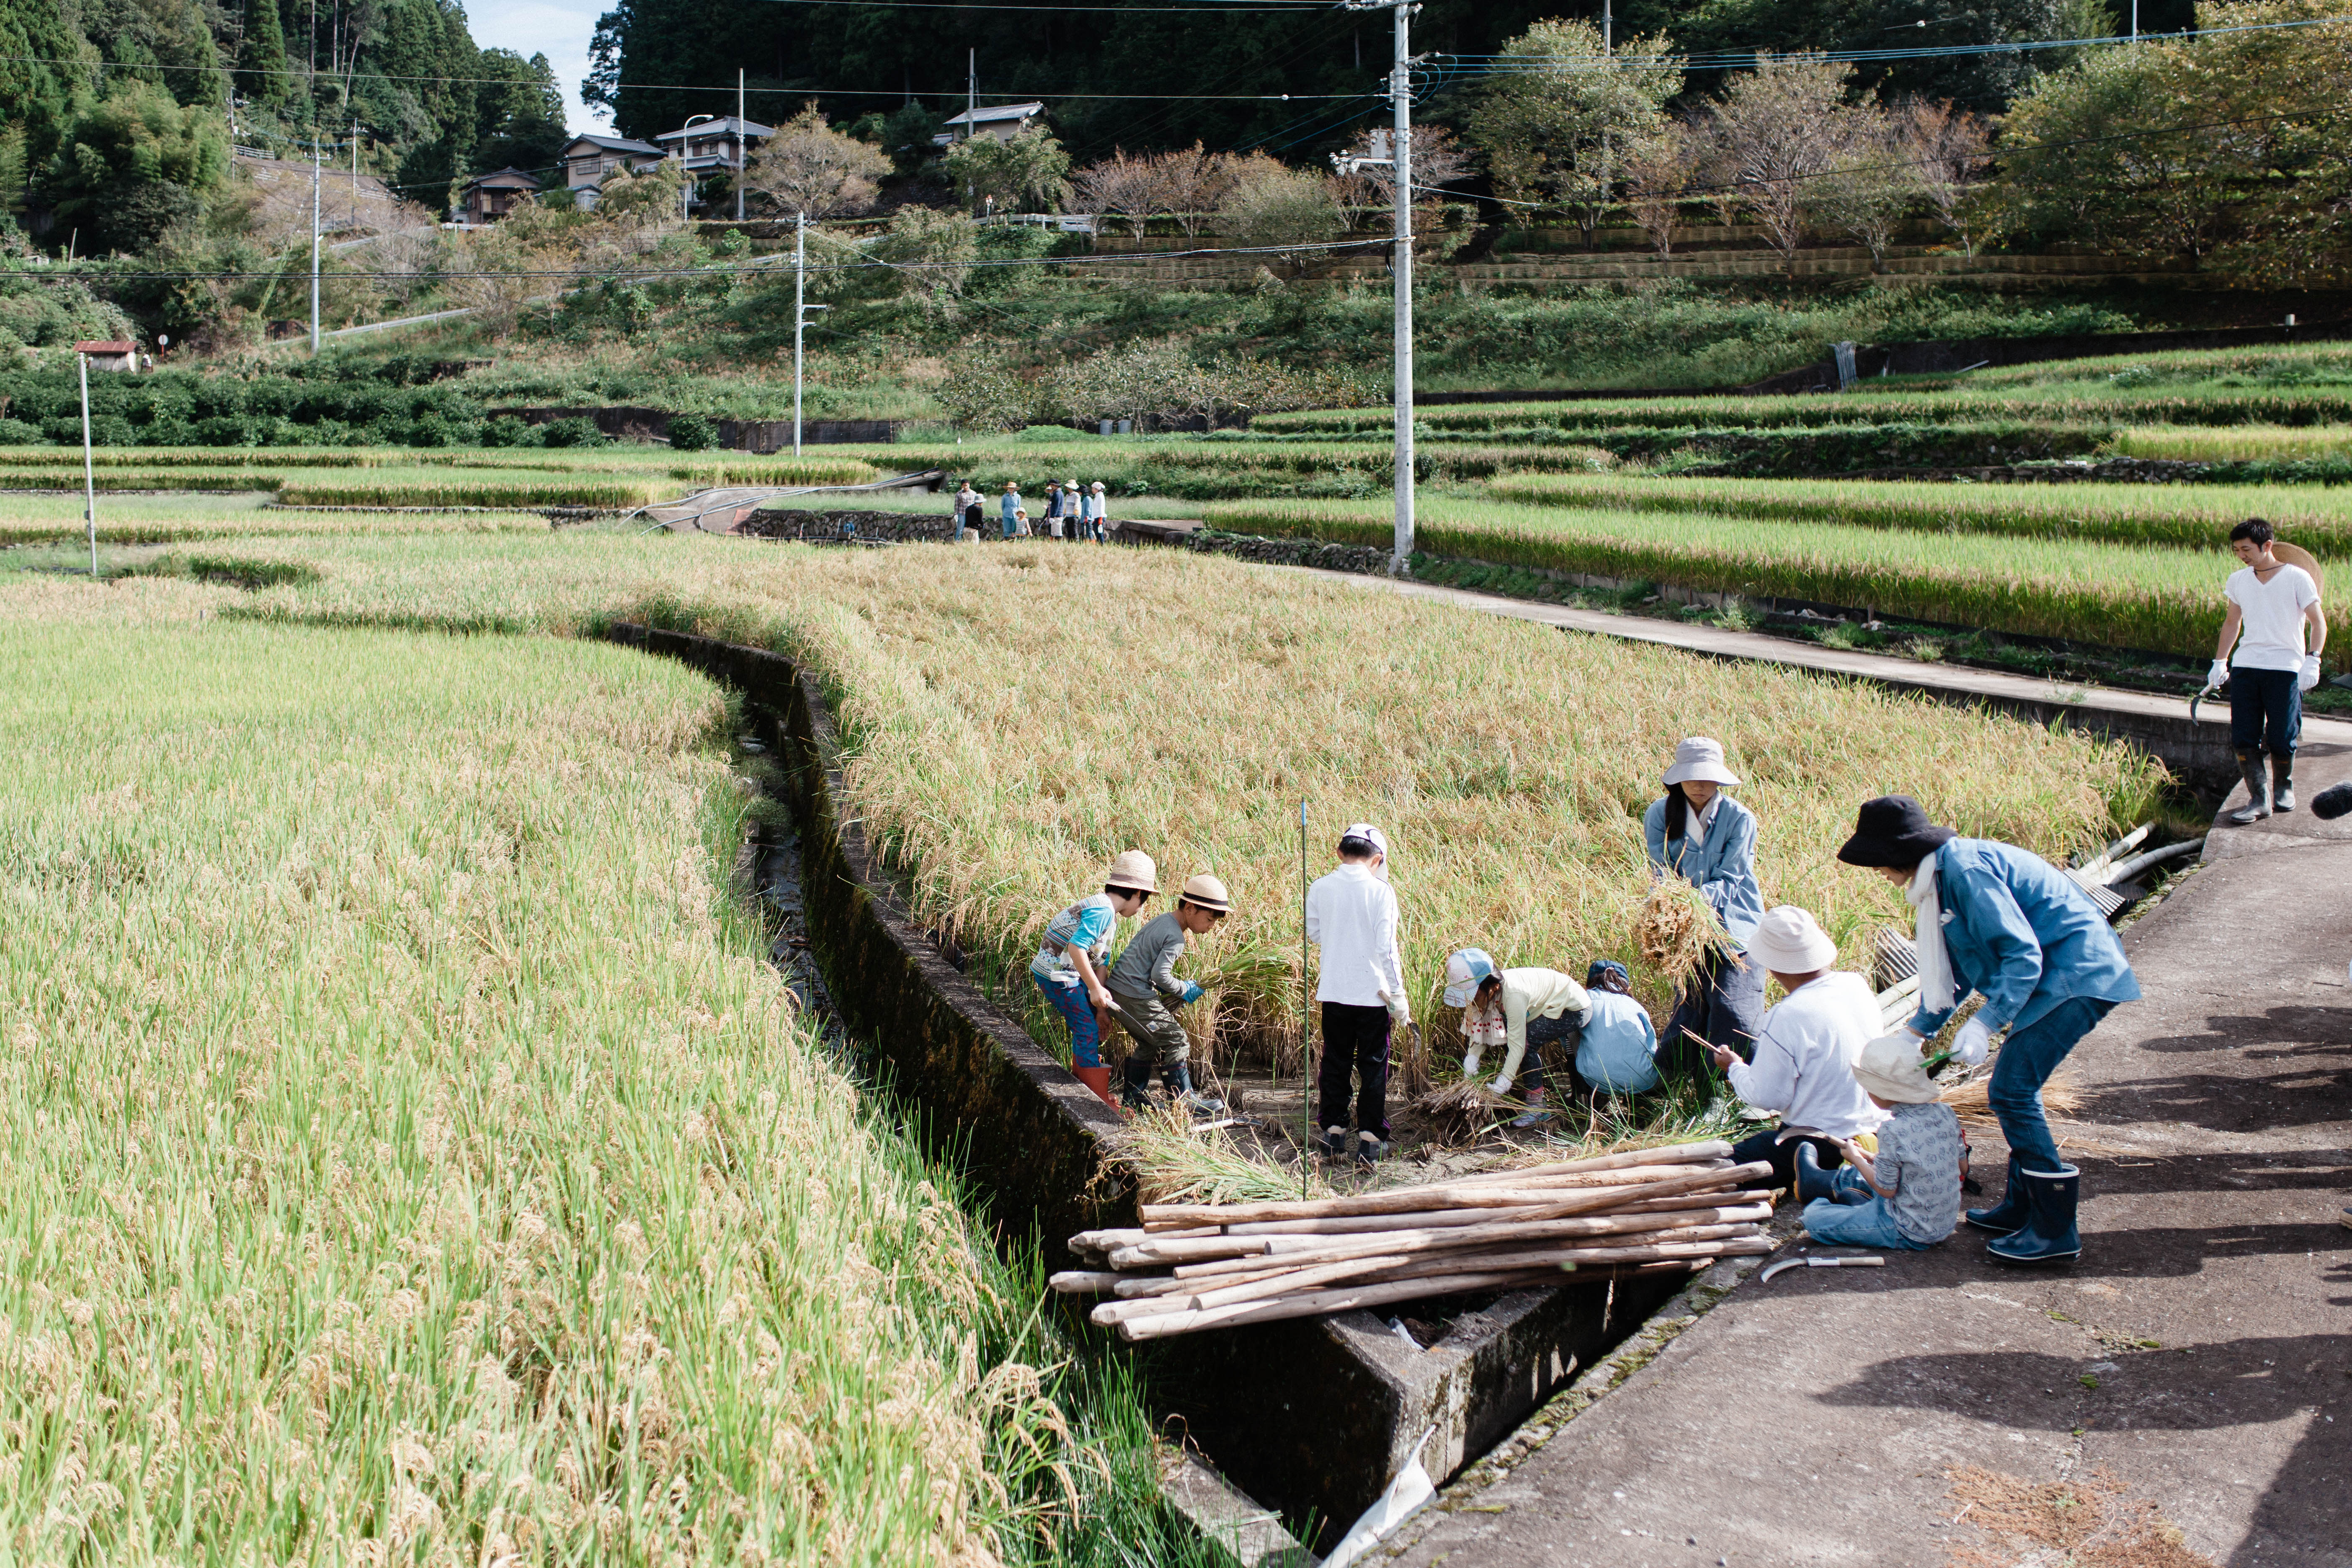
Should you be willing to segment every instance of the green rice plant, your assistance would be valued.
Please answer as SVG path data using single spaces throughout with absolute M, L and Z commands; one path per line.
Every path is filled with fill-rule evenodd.
M 93 469 L 87 478 L 90 487 L 100 493 L 147 490 L 175 490 L 232 493 L 275 488 L 284 478 L 283 470 L 243 468 L 144 468 L 118 467 Z M 25 468 L 0 458 L 0 490 L 82 491 L 86 477 L 79 464 Z
M 158 544 L 199 540 L 320 533 L 414 533 L 548 531 L 548 520 L 533 511 L 419 513 L 307 511 L 269 505 L 268 494 L 229 493 L 215 495 L 109 495 L 98 507 L 98 536 L 102 543 L 120 545 Z M 13 545 L 85 537 L 81 497 L 68 493 L 13 496 L 0 509 L 0 543 Z
M 2098 645 L 2200 657 L 2210 654 L 2221 617 L 2227 560 L 2207 551 L 1807 523 L 1801 524 L 1636 511 L 1552 509 L 1439 500 L 1425 510 L 1415 543 L 1432 554 L 1580 575 L 1650 581 L 1704 590 L 1872 609 L 1883 614 Z M 1392 519 L 1367 509 L 1302 502 L 1206 509 L 1215 526 L 1381 546 L 1392 540 Z M 2332 608 L 2331 626 L 2341 626 L 2352 613 Z
M 765 934 L 718 879 L 740 847 L 748 805 L 714 737 L 735 730 L 721 693 L 680 666 L 590 642 L 322 629 L 203 619 L 235 595 L 183 581 L 83 582 L 0 573 L 0 735 L 19 763 L 0 789 L 10 940 L 0 950 L 0 1405 L 10 1433 L 0 1497 L 14 1556 L 43 1562 L 756 1562 L 824 1564 L 1196 1562 L 1157 1510 L 1148 1431 L 1131 1385 L 1073 1353 L 1032 1310 L 1039 1282 L 996 1263 L 952 1187 L 832 1063 L 764 956 Z
M 1513 474 L 1489 483 L 1486 493 L 1500 500 L 1538 505 L 1971 533 L 2226 550 L 2229 528 L 2248 517 L 2262 516 L 2279 527 L 2283 535 L 2325 556 L 2352 546 L 2352 490 L 2305 486 L 2209 486 L 2072 482 L 1960 486 L 1933 482 L 1707 479 Z
M 680 493 L 677 482 L 658 474 L 640 478 L 478 470 L 455 473 L 441 468 L 379 468 L 337 479 L 286 478 L 278 488 L 278 500 L 290 505 L 425 508 L 467 506 L 499 508 L 556 506 L 612 510 L 631 510 Z
M 1596 955 L 1635 962 L 1632 926 L 1648 889 L 1638 819 L 1679 736 L 1706 731 L 1725 741 L 1764 825 L 1759 865 L 1769 895 L 1812 908 L 1859 963 L 1867 931 L 1903 911 L 1890 889 L 1833 862 L 1858 801 L 1896 788 L 1920 795 L 1944 820 L 2062 857 L 2146 816 L 2162 771 L 2126 748 L 1769 666 L 1732 665 L 1348 588 L 1190 553 L 1084 551 L 1045 543 L 838 553 L 694 537 L 605 534 L 533 542 L 518 538 L 280 541 L 245 547 L 261 558 L 310 562 L 320 579 L 253 595 L 234 613 L 286 621 L 568 632 L 633 616 L 784 649 L 810 662 L 826 682 L 845 743 L 848 799 L 922 918 L 975 955 L 971 970 L 1019 1008 L 1034 995 L 1020 980 L 1042 925 L 1120 848 L 1144 847 L 1170 878 L 1213 869 L 1235 890 L 1236 913 L 1193 959 L 1225 987 L 1213 1017 L 1190 1020 L 1204 1054 L 1296 1045 L 1299 803 L 1318 866 L 1346 823 L 1372 816 L 1391 833 L 1415 1010 L 1444 1039 L 1437 993 L 1445 952 L 1475 942 L 1505 962 L 1580 968 Z M 1082 681 L 1036 672 L 1065 668 L 1075 635 L 1085 650 Z M 1665 1005 L 1658 977 L 1638 969 L 1645 1001 Z

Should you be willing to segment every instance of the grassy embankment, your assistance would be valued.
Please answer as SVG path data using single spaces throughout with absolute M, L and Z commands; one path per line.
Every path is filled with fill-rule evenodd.
M 244 547 L 254 559 L 310 564 L 319 579 L 256 594 L 235 612 L 278 620 L 526 631 L 645 614 L 810 658 L 828 680 L 850 747 L 853 806 L 910 885 L 916 909 L 978 954 L 975 975 L 1055 1040 L 1021 975 L 1041 924 L 1119 848 L 1146 847 L 1171 878 L 1212 867 L 1234 889 L 1240 912 L 1199 959 L 1220 1032 L 1201 1041 L 1213 1058 L 1237 1035 L 1286 1047 L 1296 1032 L 1297 812 L 1306 798 L 1318 844 L 1350 818 L 1373 815 L 1394 834 L 1418 1012 L 1437 1018 L 1436 981 L 1450 946 L 1477 941 L 1508 962 L 1578 965 L 1601 953 L 1635 961 L 1628 929 L 1644 892 L 1637 817 L 1676 738 L 1698 731 L 1724 738 L 1767 825 L 1761 863 L 1768 892 L 1813 908 L 1858 962 L 1867 929 L 1901 912 L 1887 889 L 1832 860 L 1857 801 L 1889 788 L 1916 791 L 1949 820 L 2063 857 L 2147 814 L 2158 771 L 2120 748 L 1767 667 L 1735 666 L 1300 581 L 1188 554 L 1059 551 L 1045 545 L 833 553 L 699 539 L 598 534 L 542 540 L 304 541 Z M 1076 635 L 1087 650 L 1083 699 L 1060 679 L 972 679 L 971 672 L 1060 668 Z M 1641 975 L 1646 1000 L 1664 1005 L 1656 976 Z
M 12 1554 L 29 1561 L 985 1563 L 1184 1559 L 1153 1509 L 1147 1427 L 1132 1397 L 1070 1370 L 950 1194 L 814 1043 L 742 907 L 715 884 L 744 831 L 720 693 L 683 668 L 594 644 L 225 622 L 236 595 L 190 584 L 125 578 L 104 586 L 0 574 L 9 779 L 0 790 L 10 914 L 0 994 L 6 1026 L 0 1403 L 8 1434 L 0 1509 Z M 383 542 L 384 563 L 418 555 L 461 575 L 527 559 L 445 536 Z

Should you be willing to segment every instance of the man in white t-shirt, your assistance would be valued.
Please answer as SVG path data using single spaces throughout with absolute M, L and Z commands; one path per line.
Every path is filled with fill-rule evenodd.
M 2273 527 L 2262 519 L 2252 519 L 2234 526 L 2230 536 L 2233 551 L 2245 565 L 2231 574 L 2224 590 L 2228 606 L 2208 685 L 2228 682 L 2231 697 L 2232 743 L 2249 795 L 2249 804 L 2230 815 L 2230 821 L 2242 826 L 2294 808 L 2293 762 L 2301 722 L 2301 693 L 2316 686 L 2327 632 L 2317 585 L 2302 567 L 2281 561 L 2273 552 Z M 2266 785 L 2262 766 L 2264 750 L 2269 752 L 2271 776 Z

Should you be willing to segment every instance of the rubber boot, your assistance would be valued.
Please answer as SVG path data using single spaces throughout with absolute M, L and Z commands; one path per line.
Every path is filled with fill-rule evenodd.
M 1546 1109 L 1547 1089 L 1541 1087 L 1533 1087 L 1525 1091 L 1526 1110 L 1509 1123 L 1512 1128 L 1522 1130 L 1537 1127 L 1549 1119 L 1550 1112 Z
M 1392 1143 L 1368 1131 L 1359 1133 L 1360 1141 L 1357 1152 L 1357 1162 L 1360 1169 L 1371 1170 L 1380 1160 L 1389 1157 L 1392 1151 Z
M 2274 813 L 2290 813 L 2295 809 L 2293 777 L 2294 752 L 2273 753 L 2271 759 L 2271 804 Z
M 2055 1171 L 2021 1171 L 2027 1193 L 2030 1214 L 2025 1227 L 2011 1236 L 1997 1237 L 1987 1244 L 1988 1254 L 1999 1261 L 2025 1266 L 2071 1261 L 2080 1257 L 2081 1246 L 2076 1223 L 2081 1173 L 2077 1167 L 2063 1166 Z
M 1965 1215 L 1966 1224 L 2001 1237 L 2011 1234 L 2024 1227 L 2029 1216 L 2027 1194 L 2021 1177 L 2021 1163 L 2013 1152 L 2008 1162 L 2004 1192 L 2000 1202 L 1990 1207 L 1968 1210 Z
M 1187 1061 L 1163 1065 L 1160 1071 L 1163 1087 L 1177 1102 L 1186 1107 L 1195 1117 L 1207 1118 L 1222 1115 L 1225 1109 L 1225 1101 L 1198 1093 L 1192 1085 Z
M 1108 1106 L 1114 1110 L 1120 1109 L 1110 1090 L 1111 1068 L 1102 1066 L 1089 1068 L 1081 1066 L 1072 1068 L 1076 1077 Z
M 1835 1202 L 1843 1201 L 1837 1183 L 1820 1165 L 1816 1150 L 1810 1142 L 1798 1141 L 1793 1157 L 1795 1194 L 1801 1205 L 1822 1198 Z
M 2263 773 L 2263 754 L 2258 751 L 2241 751 L 2237 754 L 2242 777 L 2249 792 L 2249 804 L 2230 814 L 2228 820 L 2234 825 L 2245 826 L 2265 819 L 2270 814 L 2268 784 Z
M 1328 1127 L 1318 1141 L 1320 1151 L 1328 1157 L 1334 1160 L 1344 1160 L 1349 1157 L 1348 1129 L 1340 1126 Z
M 1139 1111 L 1146 1106 L 1153 1063 L 1140 1056 L 1130 1056 L 1123 1061 L 1123 1098 L 1126 1108 L 1131 1111 Z

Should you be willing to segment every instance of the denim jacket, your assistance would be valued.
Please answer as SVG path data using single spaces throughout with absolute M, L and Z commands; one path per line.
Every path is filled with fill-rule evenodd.
M 1991 1028 L 2027 1028 L 2061 1004 L 2078 997 L 2114 1002 L 2135 1000 L 2142 994 L 2115 931 L 2084 892 L 2054 867 L 2028 851 L 1997 841 L 1955 838 L 1937 849 L 1937 897 L 1958 996 L 1975 991 L 1986 997 L 1979 1016 Z M 1923 1006 L 1909 1026 L 1930 1036 L 1949 1017 L 1951 1009 L 1930 1011 Z
M 1762 895 L 1753 865 L 1758 826 L 1754 814 L 1728 795 L 1723 795 L 1704 843 L 1694 848 L 1685 837 L 1668 841 L 1664 834 L 1667 799 L 1654 800 L 1645 814 L 1643 826 L 1648 859 L 1654 868 L 1678 872 L 1705 895 L 1734 946 L 1743 951 L 1763 913 Z

